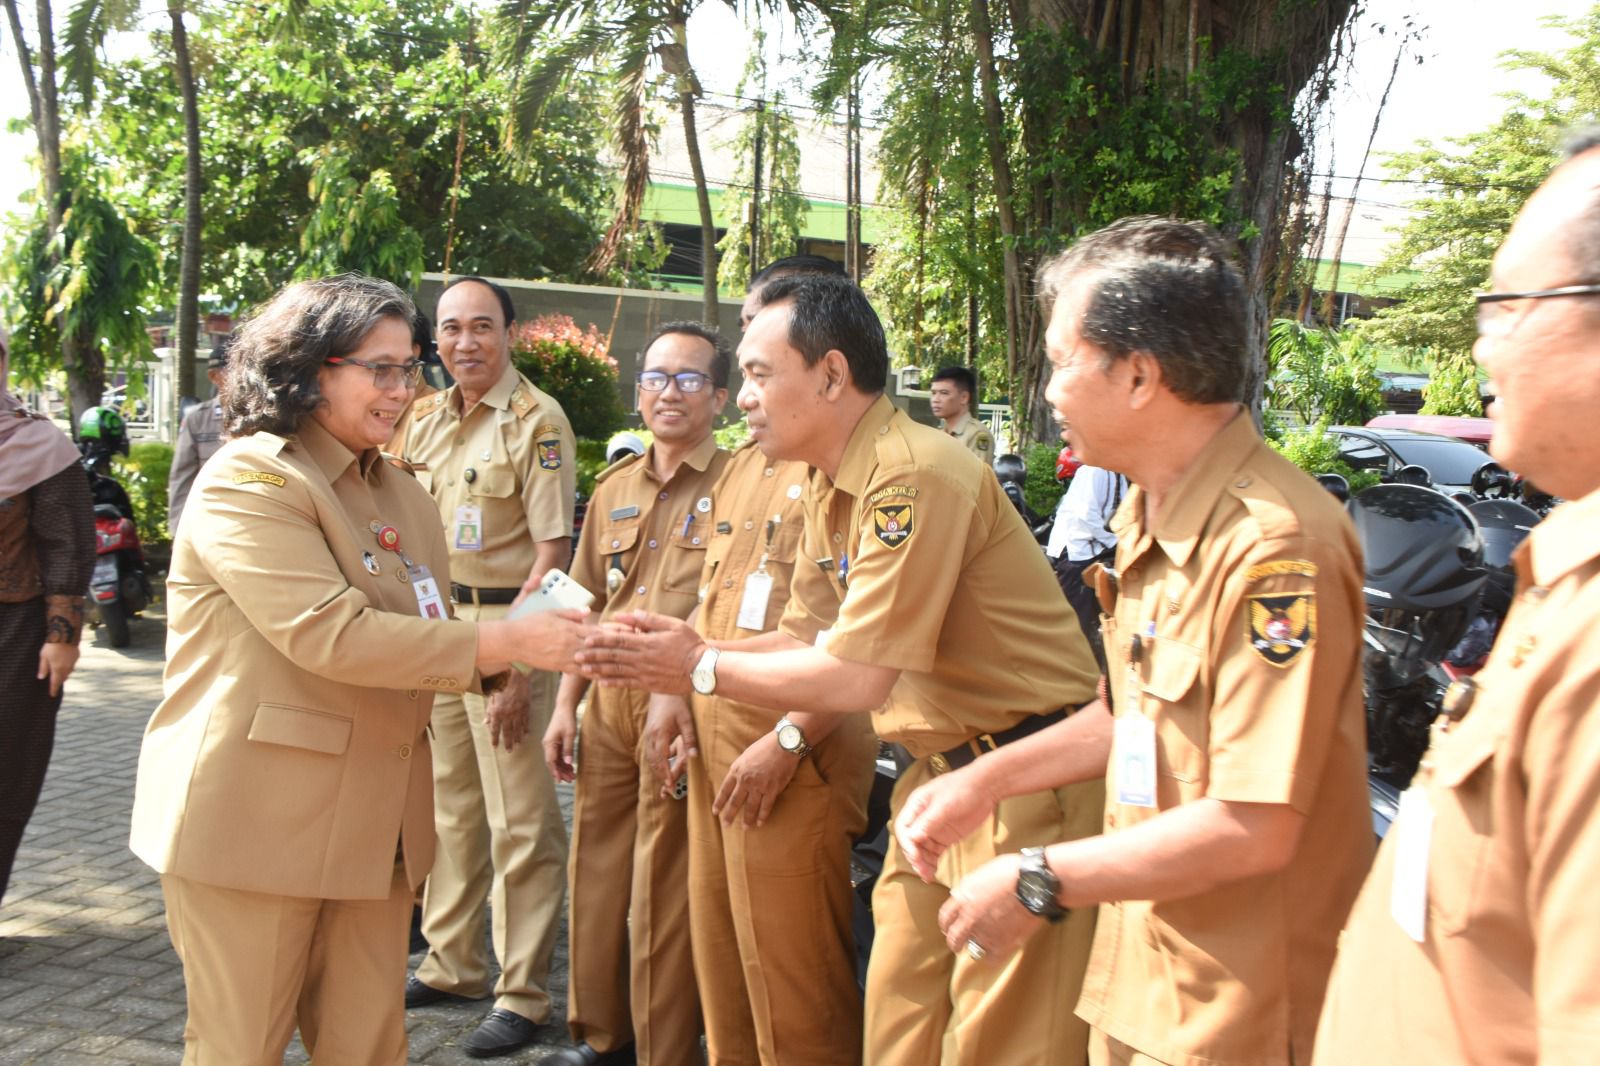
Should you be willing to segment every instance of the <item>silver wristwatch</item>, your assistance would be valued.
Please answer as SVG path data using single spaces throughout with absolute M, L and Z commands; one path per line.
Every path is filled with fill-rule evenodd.
M 715 667 L 720 653 L 717 648 L 708 647 L 692 671 L 690 677 L 693 690 L 702 695 L 710 695 L 714 693 L 716 685 Z
M 780 749 L 801 758 L 809 755 L 813 749 L 806 741 L 803 731 L 798 725 L 783 717 L 776 723 L 775 732 Z

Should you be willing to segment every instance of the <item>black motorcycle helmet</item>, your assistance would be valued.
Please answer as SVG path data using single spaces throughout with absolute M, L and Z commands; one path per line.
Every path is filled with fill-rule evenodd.
M 1530 508 L 1508 499 L 1478 501 L 1469 510 L 1479 526 L 1484 544 L 1484 562 L 1489 574 L 1483 598 L 1484 606 L 1502 616 L 1509 610 L 1514 590 L 1515 577 L 1511 562 L 1512 553 L 1540 520 L 1540 516 Z
M 1316 482 L 1341 502 L 1347 502 L 1350 498 L 1350 489 L 1348 480 L 1342 475 L 1330 472 L 1315 475 Z
M 1431 473 L 1424 467 L 1418 464 L 1408 464 L 1400 467 L 1392 476 L 1392 483 L 1420 487 L 1428 487 L 1433 484 Z
M 1476 523 L 1466 509 L 1440 493 L 1414 485 L 1375 485 L 1346 504 L 1364 551 L 1369 680 L 1378 687 L 1391 688 L 1413 682 L 1457 643 L 1475 616 L 1487 577 L 1483 539 Z
M 1021 487 L 1025 485 L 1027 471 L 1025 462 L 1021 456 L 1009 453 L 997 456 L 993 461 L 993 468 L 997 477 L 1003 486 L 1010 483 Z
M 1470 484 L 1472 492 L 1480 498 L 1505 498 L 1514 494 L 1516 478 L 1496 461 L 1487 461 L 1473 473 Z

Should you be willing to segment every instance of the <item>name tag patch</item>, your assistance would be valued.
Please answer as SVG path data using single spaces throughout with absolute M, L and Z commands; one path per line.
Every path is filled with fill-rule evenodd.
M 233 484 L 240 485 L 254 483 L 264 483 L 279 487 L 286 486 L 286 481 L 282 476 L 272 473 L 257 471 L 247 471 L 233 475 Z

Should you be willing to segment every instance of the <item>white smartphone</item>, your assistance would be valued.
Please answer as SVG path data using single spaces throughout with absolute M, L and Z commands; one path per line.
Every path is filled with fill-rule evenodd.
M 509 618 L 517 618 L 533 613 L 554 610 L 589 610 L 595 598 L 590 591 L 559 569 L 551 568 L 543 577 L 538 588 L 509 613 Z M 534 669 L 526 664 L 513 662 L 513 666 L 525 675 Z

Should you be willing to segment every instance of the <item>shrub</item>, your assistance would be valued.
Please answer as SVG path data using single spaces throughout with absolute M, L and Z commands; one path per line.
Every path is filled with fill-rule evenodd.
M 1269 441 L 1269 445 L 1308 474 L 1337 473 L 1348 481 L 1352 495 L 1379 482 L 1380 476 L 1376 470 L 1356 471 L 1341 459 L 1338 443 L 1327 434 L 1327 420 L 1322 420 L 1303 429 L 1286 432 L 1279 441 Z
M 1424 403 L 1419 413 L 1428 415 L 1481 416 L 1484 412 L 1476 365 L 1470 357 L 1440 355 L 1429 358 L 1430 368 L 1429 382 L 1423 388 Z
M 1055 475 L 1057 458 L 1061 449 L 1060 443 L 1042 443 L 1033 444 L 1025 453 L 1026 477 L 1024 488 L 1024 496 L 1030 508 L 1042 517 L 1053 515 L 1065 490 Z
M 1377 372 L 1377 350 L 1351 329 L 1336 331 L 1306 327 L 1291 319 L 1277 319 L 1270 325 L 1268 346 L 1269 394 L 1273 406 L 1293 410 L 1307 423 L 1320 416 L 1332 424 L 1360 425 L 1383 410 L 1382 384 Z
M 169 540 L 170 534 L 167 527 L 169 474 L 174 455 L 174 446 L 160 441 L 133 442 L 128 456 L 114 459 L 114 472 L 129 496 L 136 514 L 135 520 L 140 539 L 147 545 Z
M 570 316 L 550 313 L 518 326 L 513 331 L 511 357 L 518 370 L 559 403 L 570 421 L 575 437 L 604 440 L 623 425 L 626 415 L 619 392 L 617 363 L 608 355 L 605 341 L 592 323 L 586 331 L 580 330 Z

